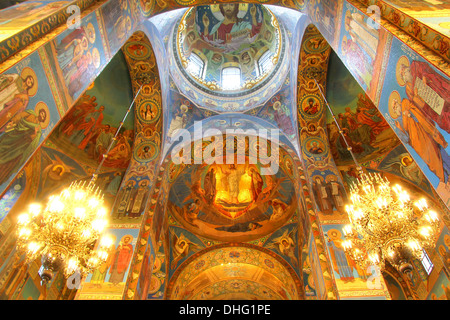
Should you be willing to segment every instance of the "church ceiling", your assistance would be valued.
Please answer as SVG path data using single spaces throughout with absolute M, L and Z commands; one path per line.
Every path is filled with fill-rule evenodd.
M 114 201 L 111 233 L 116 236 L 115 246 L 119 246 L 123 237 L 132 236 L 131 249 L 135 259 L 127 261 L 127 278 L 115 289 L 105 285 L 98 291 L 91 282 L 90 298 L 100 295 L 133 298 L 135 293 L 145 293 L 146 278 L 140 270 L 159 254 L 172 278 L 168 292 L 175 297 L 228 299 L 242 297 L 295 299 L 303 296 L 299 282 L 310 285 L 310 293 L 336 297 L 331 278 L 340 279 L 339 266 L 327 263 L 328 248 L 335 239 L 321 238 L 321 222 L 333 236 L 347 217 L 342 213 L 343 187 L 352 181 L 351 162 L 341 143 L 314 81 L 318 81 L 334 111 L 342 116 L 342 126 L 347 126 L 359 160 L 370 170 L 380 172 L 394 181 L 408 180 L 432 196 L 432 187 L 418 167 L 425 164 L 414 162 L 386 124 L 394 118 L 391 97 L 402 97 L 409 86 L 397 75 L 385 81 L 397 82 L 401 90 L 381 94 L 386 69 L 377 72 L 388 63 L 393 71 L 402 62 L 409 64 L 418 57 L 402 47 L 392 51 L 393 61 L 389 61 L 387 53 L 375 55 L 367 47 L 368 58 L 356 54 L 359 43 L 352 43 L 351 19 L 357 17 L 357 9 L 349 4 L 333 13 L 329 0 L 310 4 L 311 18 L 325 22 L 320 28 L 308 27 L 302 43 L 283 28 L 283 19 L 276 19 L 263 6 L 251 4 L 242 5 L 240 15 L 249 24 L 252 20 L 252 8 L 256 8 L 256 21 L 261 24 L 259 34 L 238 42 L 236 47 L 203 36 L 206 24 L 210 27 L 222 18 L 216 9 L 207 6 L 185 10 L 183 27 L 171 37 L 156 35 L 149 40 L 146 36 L 154 31 L 148 24 L 129 38 L 140 13 L 149 16 L 167 2 L 121 0 L 116 9 L 114 1 L 106 2 L 98 12 L 86 14 L 82 30 L 91 37 L 85 42 L 91 57 L 90 68 L 83 79 L 74 77 L 64 58 L 67 52 L 56 49 L 77 32 L 67 30 L 5 73 L 7 77 L 34 75 L 40 80 L 28 93 L 31 107 L 44 106 L 35 99 L 44 94 L 52 99 L 45 101 L 51 119 L 42 125 L 42 141 L 62 117 L 54 132 L 57 137 L 48 141 L 37 153 L 42 159 L 33 159 L 7 192 L 8 197 L 21 188 L 34 170 L 44 173 L 42 181 L 32 186 L 34 193 L 44 194 L 59 182 L 90 174 L 98 161 L 97 140 L 87 132 L 74 134 L 79 119 L 103 119 L 98 125 L 117 127 L 120 112 L 140 89 L 131 123 L 126 122 L 114 155 L 105 162 L 105 173 L 99 181 Z M 204 130 L 235 128 L 245 129 L 280 128 L 282 145 L 279 171 L 274 175 L 262 176 L 260 162 L 232 166 L 225 164 L 195 164 L 199 149 L 191 148 L 193 165 L 175 165 L 169 155 L 173 149 L 171 129 L 187 128 L 192 134 L 198 120 L 203 120 Z M 214 53 L 221 52 L 225 64 L 244 66 L 245 53 L 256 52 L 253 62 L 258 59 L 258 41 L 267 41 L 261 30 L 277 32 L 271 43 L 264 44 L 278 57 L 278 64 L 259 81 L 252 70 L 241 93 L 217 91 L 192 77 L 187 70 L 190 56 L 179 56 L 179 61 L 165 60 L 168 50 L 180 53 L 201 51 L 207 58 L 207 68 L 212 66 Z M 103 90 L 101 76 L 84 92 L 85 86 L 98 74 L 127 38 L 121 53 L 131 76 L 131 83 L 114 81 L 114 87 Z M 371 43 L 380 52 L 391 47 L 393 38 L 384 28 L 375 34 Z M 320 267 L 324 274 L 311 276 L 301 269 L 305 262 Z M 152 292 L 161 298 L 165 275 L 159 275 L 160 286 L 153 284 Z M 247 243 L 231 250 L 221 248 L 221 242 L 242 242 Z M 313 242 L 318 253 L 305 258 L 303 252 Z M 193 31 L 200 48 L 189 47 L 189 31 Z M 245 145 L 247 159 L 261 145 Z M 322 182 L 332 187 L 333 197 L 323 195 Z M 102 74 L 111 66 L 119 73 L 125 65 L 115 64 L 114 57 Z M 186 255 L 181 245 L 186 239 L 194 243 Z M 335 48 L 343 64 L 332 54 L 331 47 Z M 352 118 L 365 125 L 353 128 Z M 242 279 L 238 279 L 235 266 L 242 270 Z M 228 267 L 213 264 L 220 258 Z M 383 115 L 377 111 L 375 105 L 383 107 Z M 294 2 L 284 1 L 284 5 L 297 6 Z M 204 149 L 213 144 L 203 140 Z M 295 56 L 301 45 L 300 61 Z M 201 12 L 210 20 L 200 19 Z M 200 269 L 198 279 L 192 275 Z M 202 259 L 208 260 L 204 270 Z M 204 79 L 212 85 L 214 79 Z M 334 31 L 339 24 L 341 33 Z M 283 50 L 294 53 L 283 55 Z M 166 254 L 160 252 L 165 245 Z
M 228 9 L 228 5 L 222 4 L 209 6 L 200 6 L 189 9 L 176 25 L 169 42 L 170 70 L 175 82 L 182 92 L 200 106 L 218 112 L 239 112 L 248 110 L 264 103 L 278 89 L 280 80 L 286 76 L 288 68 L 288 60 L 285 56 L 289 49 L 289 44 L 286 39 L 284 27 L 280 26 L 274 15 L 267 9 L 261 5 L 251 4 L 230 5 L 230 12 L 226 15 L 231 15 L 231 19 L 237 19 L 238 23 L 234 24 L 224 24 L 228 21 L 222 13 L 224 6 Z M 222 69 L 229 68 L 239 73 L 229 83 L 224 76 Z M 225 29 L 226 25 L 233 26 L 234 29 Z M 234 13 L 231 8 L 236 8 Z
M 184 268 L 177 272 L 169 284 L 167 296 L 171 299 L 186 299 L 195 298 L 199 299 L 212 298 L 225 298 L 247 293 L 260 299 L 278 299 L 282 298 L 287 300 L 298 299 L 302 294 L 298 287 L 300 281 L 291 268 L 281 261 L 269 251 L 249 245 L 227 247 L 225 244 L 217 247 L 212 247 L 205 251 L 192 256 Z

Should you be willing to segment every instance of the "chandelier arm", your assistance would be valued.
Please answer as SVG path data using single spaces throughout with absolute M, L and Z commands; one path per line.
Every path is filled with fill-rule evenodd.
M 66 277 L 78 270 L 84 275 L 97 265 L 106 261 L 108 253 L 95 256 L 95 244 L 107 224 L 107 220 L 103 219 L 106 209 L 98 206 L 104 202 L 104 196 L 99 186 L 94 185 L 99 173 L 113 145 L 117 141 L 117 137 L 141 90 L 141 85 L 118 127 L 103 157 L 89 182 L 87 180 L 71 182 L 69 187 L 61 192 L 60 196 L 51 196 L 43 212 L 36 213 L 35 208 L 24 214 L 23 227 L 18 230 L 18 248 L 26 253 L 26 258 L 29 263 L 41 255 L 41 267 L 38 272 L 41 279 L 41 285 L 47 285 L 57 271 L 58 273 L 62 268 Z M 31 225 L 27 226 L 29 213 L 33 214 Z M 23 229 L 23 228 L 30 228 L 33 230 Z M 90 199 L 86 198 L 90 194 Z
M 347 147 L 347 149 L 350 153 L 356 165 L 356 167 L 359 173 L 362 173 L 362 167 L 358 162 L 352 151 L 352 148 L 348 143 L 338 122 L 335 115 L 332 110 L 322 90 L 316 80 L 315 78 L 314 81 L 316 84 L 327 107 L 329 110 L 339 130 L 339 132 L 343 139 Z
M 89 181 L 89 185 L 93 185 L 95 182 L 98 176 L 100 170 L 103 164 L 107 157 L 107 156 L 111 149 L 113 145 L 117 140 L 117 136 L 124 123 L 134 104 L 141 90 L 143 85 L 141 85 L 141 86 L 134 97 L 134 98 L 126 112 L 116 131 L 114 136 L 102 158 L 102 159 L 99 165 L 93 175 L 90 182 Z

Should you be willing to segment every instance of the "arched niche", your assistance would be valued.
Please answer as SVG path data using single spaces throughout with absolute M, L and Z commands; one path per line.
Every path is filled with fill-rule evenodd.
M 298 300 L 304 298 L 303 291 L 298 276 L 284 260 L 269 250 L 249 244 L 242 244 L 232 245 L 224 244 L 205 249 L 192 256 L 182 264 L 170 280 L 166 294 L 167 299 L 173 300 L 236 299 L 288 300 Z

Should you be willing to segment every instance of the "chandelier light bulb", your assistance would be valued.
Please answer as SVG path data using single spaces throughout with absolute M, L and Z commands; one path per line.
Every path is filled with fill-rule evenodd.
M 409 273 L 411 269 L 407 262 L 411 258 L 420 258 L 424 248 L 428 248 L 434 244 L 439 226 L 439 220 L 438 215 L 435 211 L 429 210 L 425 198 L 414 203 L 421 213 L 416 212 L 409 193 L 399 185 L 390 186 L 389 181 L 378 174 L 363 173 L 359 179 L 350 188 L 350 197 L 351 203 L 345 207 L 349 217 L 351 224 L 343 228 L 345 239 L 343 246 L 344 250 L 357 262 L 365 268 L 371 263 L 383 268 L 385 258 L 395 267 Z
M 30 204 L 29 209 L 29 213 L 34 217 L 38 216 L 41 213 L 42 207 L 40 204 L 33 203 L 35 204 Z
M 25 251 L 28 263 L 41 256 L 42 267 L 39 272 L 43 284 L 51 280 L 55 272 L 62 270 L 65 276 L 69 276 L 76 271 L 85 274 L 90 272 L 107 259 L 109 251 L 103 250 L 100 254 L 94 250 L 95 244 L 108 224 L 106 209 L 102 207 L 103 199 L 99 192 L 95 191 L 93 184 L 72 183 L 69 187 L 65 189 L 58 195 L 51 196 L 44 211 L 39 204 L 29 205 L 29 213 L 21 214 L 18 218 L 18 248 Z M 92 196 L 87 197 L 88 193 Z
M 21 225 L 26 225 L 30 222 L 30 218 L 28 214 L 24 213 L 18 216 L 18 224 Z
M 105 236 L 101 238 L 99 245 L 102 248 L 108 248 L 112 246 L 113 245 L 113 241 L 111 237 Z
M 104 207 L 100 208 L 97 212 L 97 215 L 96 216 L 101 219 L 105 217 L 107 213 L 106 209 Z
M 419 208 L 419 209 L 423 211 L 424 210 L 429 207 L 427 205 L 425 198 L 424 200 L 423 198 L 415 202 L 415 206 Z
M 348 235 L 353 233 L 353 230 L 351 225 L 345 225 L 343 228 L 344 235 Z
M 64 209 L 64 204 L 60 199 L 60 197 L 54 197 L 49 204 L 49 211 L 51 212 L 58 213 L 63 211 Z
M 78 207 L 74 209 L 74 215 L 76 219 L 78 219 L 83 220 L 86 216 L 86 212 L 85 208 L 79 207 Z
M 430 222 L 435 222 L 439 220 L 438 217 L 437 213 L 435 211 L 431 210 L 425 215 L 426 219 Z

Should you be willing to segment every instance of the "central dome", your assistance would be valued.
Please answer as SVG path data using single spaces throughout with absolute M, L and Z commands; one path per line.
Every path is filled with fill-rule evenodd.
M 257 4 L 222 3 L 222 4 L 193 7 L 186 11 L 178 24 L 171 40 L 174 63 L 171 63 L 174 79 L 188 96 L 201 106 L 219 111 L 242 111 L 263 104 L 278 87 L 277 79 L 283 79 L 288 67 L 282 68 L 283 63 L 287 63 L 284 58 L 284 53 L 286 49 L 283 33 L 274 15 L 264 6 Z M 263 87 L 271 90 L 260 91 Z M 176 81 L 178 77 L 184 77 L 180 81 Z M 185 81 L 189 85 L 182 85 Z M 280 77 L 274 77 L 277 73 Z

